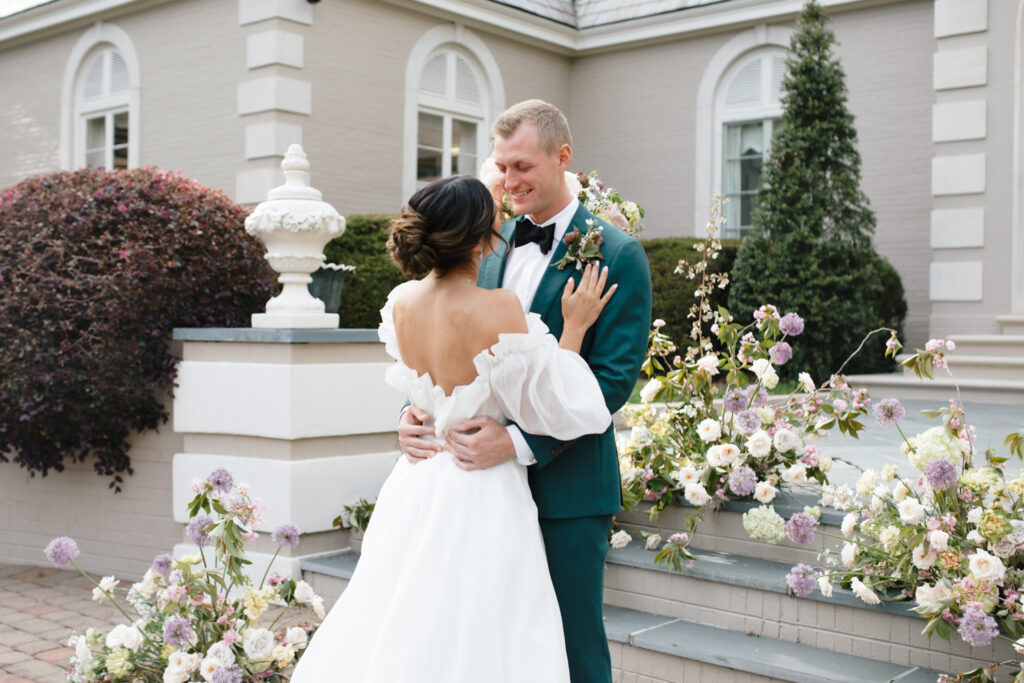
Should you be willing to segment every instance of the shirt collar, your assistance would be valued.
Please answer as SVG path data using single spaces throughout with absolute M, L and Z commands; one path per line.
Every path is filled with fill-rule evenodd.
M 549 220 L 545 222 L 545 225 L 555 223 L 554 234 L 554 245 L 557 246 L 558 242 L 563 238 L 574 216 L 580 205 L 579 199 L 574 196 L 568 204 L 562 210 Z M 536 223 L 532 218 L 532 216 L 528 216 L 532 222 Z

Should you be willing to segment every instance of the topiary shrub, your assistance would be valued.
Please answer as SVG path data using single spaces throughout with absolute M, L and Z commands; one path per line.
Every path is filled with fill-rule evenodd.
M 388 231 L 392 215 L 354 215 L 346 217 L 346 229 L 344 234 L 330 241 L 324 251 L 328 262 L 349 264 L 356 267 L 356 271 L 346 277 L 339 309 L 340 328 L 376 329 L 380 322 L 380 312 L 391 289 L 409 279 L 388 259 L 386 247 Z
M 81 170 L 32 177 L 0 193 L 0 460 L 12 459 L 34 475 L 63 470 L 65 459 L 82 462 L 91 456 L 96 473 L 112 477 L 110 485 L 119 491 L 123 473 L 131 473 L 128 438 L 132 432 L 153 429 L 168 421 L 163 398 L 173 387 L 177 362 L 168 345 L 172 327 L 248 326 L 250 313 L 261 309 L 276 287 L 259 243 L 244 232 L 243 224 L 249 210 L 185 177 L 150 169 L 127 171 Z

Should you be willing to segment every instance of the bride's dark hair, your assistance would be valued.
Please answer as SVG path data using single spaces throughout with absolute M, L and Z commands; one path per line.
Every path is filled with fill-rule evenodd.
M 415 277 L 434 269 L 441 275 L 469 260 L 473 252 L 489 234 L 499 234 L 494 230 L 495 204 L 491 195 L 482 182 L 470 176 L 463 175 L 443 178 L 432 182 L 417 191 L 402 209 L 400 216 L 392 220 L 387 247 L 391 260 L 407 275 Z

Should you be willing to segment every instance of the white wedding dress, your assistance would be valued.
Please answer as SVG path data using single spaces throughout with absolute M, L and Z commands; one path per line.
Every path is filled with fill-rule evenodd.
M 302 655 L 291 681 L 300 683 L 568 683 L 569 677 L 559 610 L 547 568 L 543 542 L 524 467 L 513 460 L 487 470 L 465 471 L 454 465 L 451 454 L 445 451 L 415 466 L 401 457 L 382 487 L 362 545 L 362 554 L 350 583 Z M 420 286 L 414 280 L 394 288 L 382 312 L 379 336 L 396 362 L 386 373 L 386 381 L 434 417 L 436 440 L 467 418 L 486 415 L 500 422 L 514 421 L 528 432 L 567 440 L 606 429 L 611 420 L 597 382 L 580 355 L 561 349 L 537 314 L 527 315 L 528 333 L 501 334 L 498 343 L 474 357 L 477 379 L 447 395 L 426 375 L 420 376 L 401 361 L 392 318 L 393 304 L 406 288 Z

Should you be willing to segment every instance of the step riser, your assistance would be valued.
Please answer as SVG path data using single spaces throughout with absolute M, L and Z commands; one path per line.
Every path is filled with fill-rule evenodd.
M 949 379 L 937 374 L 939 381 L 923 380 L 900 373 L 852 376 L 847 379 L 853 387 L 868 389 L 873 398 L 897 397 L 902 400 L 926 400 L 934 402 L 938 405 L 946 404 L 950 398 L 957 395 L 956 387 Z M 960 394 L 964 400 L 1005 404 L 1024 404 L 1024 380 L 1005 387 L 978 387 L 961 385 Z
M 919 633 L 926 623 L 921 619 L 785 595 L 748 587 L 729 585 L 687 576 L 610 564 L 606 567 L 604 600 L 606 604 L 793 642 L 805 644 L 827 650 L 901 664 L 951 671 L 963 671 L 985 663 L 1015 657 L 1010 645 L 973 649 L 954 635 L 951 644 L 937 637 L 931 640 Z
M 1014 315 L 1006 315 L 1002 316 L 997 316 L 997 320 L 1000 325 L 1002 333 L 1008 335 L 1020 335 L 1024 336 L 1024 316 Z
M 734 683 L 783 683 L 784 679 L 773 678 L 734 670 L 707 663 L 694 661 L 617 642 L 609 642 L 614 683 Z
M 955 339 L 957 345 L 955 351 L 949 354 L 948 359 L 955 364 L 959 356 L 979 356 L 995 358 L 1019 358 L 1024 357 L 1024 337 L 1018 338 L 1009 337 L 1005 339 L 991 340 Z
M 1004 365 L 995 363 L 989 364 L 956 364 L 951 360 L 950 367 L 954 381 L 973 380 L 994 380 L 1018 382 L 1024 383 L 1024 364 L 1013 363 Z M 915 378 L 916 376 L 910 368 L 904 368 L 904 375 Z M 935 370 L 936 377 L 949 377 L 944 370 Z

